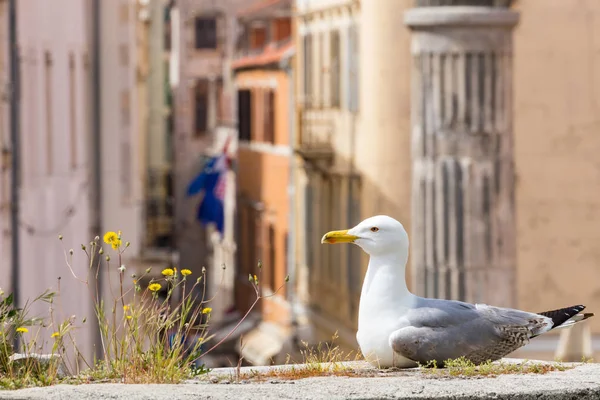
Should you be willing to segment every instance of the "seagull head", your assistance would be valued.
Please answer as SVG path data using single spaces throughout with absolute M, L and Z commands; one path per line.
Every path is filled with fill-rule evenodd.
M 402 224 L 393 218 L 383 215 L 378 215 L 364 220 L 354 227 L 346 230 L 331 231 L 325 234 L 321 239 L 321 243 L 333 244 L 340 243 L 353 243 L 362 248 L 365 252 L 371 256 L 382 256 L 395 253 L 408 254 L 409 241 L 407 233 Z

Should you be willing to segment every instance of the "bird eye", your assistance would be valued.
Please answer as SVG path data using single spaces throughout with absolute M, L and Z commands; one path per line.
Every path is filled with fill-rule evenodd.
M 373 228 L 369 229 L 373 232 L 375 232 L 379 231 L 379 228 L 375 227 L 371 227 Z

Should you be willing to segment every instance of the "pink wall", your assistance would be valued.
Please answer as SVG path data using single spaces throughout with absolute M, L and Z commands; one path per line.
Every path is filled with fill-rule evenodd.
M 0 168 L 0 231 L 7 234 L 0 234 L 0 289 L 7 291 L 10 285 L 10 221 L 10 210 L 9 206 L 10 194 L 10 168 Z M 8 2 L 0 2 L 0 85 L 8 88 L 9 80 L 8 39 Z M 9 103 L 5 101 L 0 101 L 0 145 L 3 147 L 9 147 L 10 143 L 9 120 Z
M 22 101 L 21 123 L 22 151 L 21 254 L 20 299 L 33 298 L 47 288 L 57 289 L 57 279 L 61 276 L 59 301 L 55 307 L 58 320 L 77 315 L 77 324 L 81 326 L 81 318 L 86 315 L 90 321 L 92 307 L 86 288 L 72 277 L 65 263 L 63 249 L 75 248 L 73 263 L 74 270 L 84 278 L 87 271 L 86 260 L 80 246 L 90 241 L 89 178 L 88 169 L 90 165 L 86 146 L 90 135 L 89 106 L 89 71 L 84 62 L 90 49 L 88 45 L 89 18 L 85 10 L 87 0 L 18 0 L 18 33 L 21 56 Z M 91 348 L 91 331 L 87 329 L 78 331 L 77 341 L 81 351 L 89 356 Z M 40 303 L 32 310 L 40 316 L 48 315 L 48 304 Z M 50 330 L 40 333 L 39 340 L 50 342 Z M 57 238 L 60 233 L 65 237 L 62 244 Z

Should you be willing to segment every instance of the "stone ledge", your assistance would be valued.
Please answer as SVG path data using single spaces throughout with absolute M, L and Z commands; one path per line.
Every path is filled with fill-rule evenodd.
M 472 399 L 580 399 L 584 400 L 600 398 L 600 364 L 578 364 L 572 369 L 544 374 L 501 375 L 494 378 L 473 378 L 469 379 L 425 377 L 418 369 L 404 370 L 391 373 L 386 373 L 370 368 L 362 362 L 348 364 L 358 370 L 377 372 L 383 374 L 369 377 L 314 377 L 294 381 L 268 380 L 263 383 L 252 382 L 236 384 L 229 380 L 223 380 L 216 384 L 211 382 L 211 378 L 221 379 L 235 376 L 235 368 L 216 369 L 201 379 L 177 385 L 134 385 L 114 384 L 58 385 L 53 387 L 25 389 L 16 391 L 0 391 L 0 399 L 118 399 L 136 400 L 141 399 L 177 399 L 181 398 L 222 399 Z M 292 366 L 273 367 L 243 367 L 241 373 L 253 371 L 264 373 L 276 368 L 288 369 Z M 522 362 L 522 360 L 508 360 L 504 362 Z
M 491 7 L 463 6 L 443 6 L 439 7 L 429 7 L 408 9 L 404 15 L 404 21 L 406 25 L 413 29 L 438 27 L 445 26 L 459 26 L 463 27 L 472 26 L 482 26 L 489 27 L 494 26 L 511 27 L 517 24 L 519 20 L 519 13 L 507 9 Z

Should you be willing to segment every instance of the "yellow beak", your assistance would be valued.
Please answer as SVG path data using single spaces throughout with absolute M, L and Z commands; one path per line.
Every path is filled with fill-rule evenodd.
M 360 237 L 354 235 L 348 234 L 348 230 L 341 230 L 337 231 L 332 231 L 325 234 L 322 238 L 321 243 L 333 244 L 340 243 L 352 243 Z

